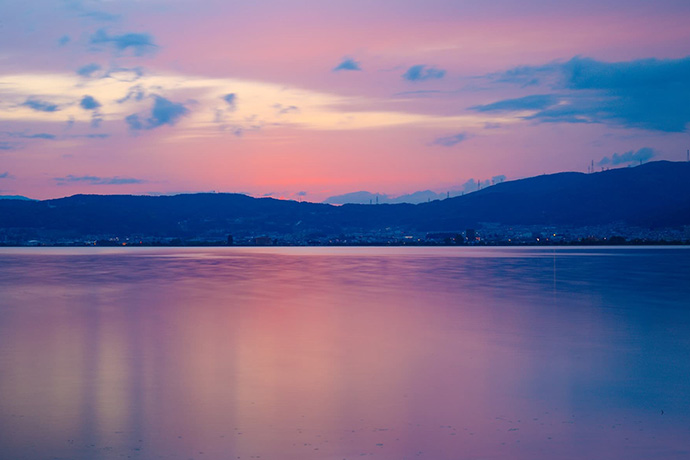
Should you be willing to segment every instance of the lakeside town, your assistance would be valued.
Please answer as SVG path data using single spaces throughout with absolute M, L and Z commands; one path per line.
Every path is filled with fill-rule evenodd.
M 181 237 L 142 235 L 93 234 L 77 238 L 51 234 L 26 236 L 20 229 L 0 229 L 0 246 L 65 246 L 69 247 L 90 246 L 463 246 L 530 246 L 577 245 L 690 245 L 690 226 L 654 229 L 628 226 L 623 224 L 575 227 L 571 226 L 509 225 L 484 223 L 476 227 L 453 231 L 411 231 L 406 229 L 390 227 L 373 231 L 354 231 L 329 234 L 316 232 L 287 234 L 277 233 L 254 234 L 249 232 L 230 234 L 221 230 L 210 231 L 200 235 Z

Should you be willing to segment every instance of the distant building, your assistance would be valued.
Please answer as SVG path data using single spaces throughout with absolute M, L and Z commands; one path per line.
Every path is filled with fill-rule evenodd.
M 259 236 L 261 237 L 256 237 L 254 240 L 255 244 L 259 246 L 265 246 L 272 245 L 273 243 L 273 239 L 267 236 Z
M 466 229 L 465 234 L 465 236 L 468 242 L 473 242 L 477 240 L 477 236 L 476 231 L 475 229 Z

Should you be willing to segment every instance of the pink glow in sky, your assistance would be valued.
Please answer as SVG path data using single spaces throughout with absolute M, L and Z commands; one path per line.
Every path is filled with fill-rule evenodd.
M 684 1 L 522 1 L 331 1 L 102 1 L 76 0 L 31 2 L 8 0 L 0 4 L 0 193 L 43 199 L 82 193 L 177 193 L 215 190 L 319 201 L 333 195 L 362 190 L 394 195 L 429 189 L 438 192 L 461 190 L 466 182 L 503 175 L 510 179 L 566 170 L 585 171 L 590 163 L 613 168 L 652 159 L 683 160 L 689 147 L 690 99 L 690 4 Z

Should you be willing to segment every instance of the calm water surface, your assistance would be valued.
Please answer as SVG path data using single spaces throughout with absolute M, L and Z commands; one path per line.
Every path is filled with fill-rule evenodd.
M 690 250 L 685 248 L 401 248 L 25 249 L 0 249 L 0 459 L 357 459 L 690 459 Z

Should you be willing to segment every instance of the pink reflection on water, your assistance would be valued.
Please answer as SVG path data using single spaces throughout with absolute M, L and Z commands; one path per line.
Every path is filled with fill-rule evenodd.
M 655 404 L 687 401 L 687 381 L 655 382 L 638 367 L 617 368 L 620 361 L 649 357 L 634 341 L 646 319 L 631 314 L 622 327 L 620 312 L 603 308 L 608 293 L 595 283 L 580 288 L 577 267 L 566 262 L 556 286 L 551 258 L 527 253 L 498 254 L 493 263 L 475 255 L 444 257 L 436 251 L 406 254 L 397 250 L 369 256 L 360 250 L 340 254 L 310 249 L 312 258 L 298 251 L 188 251 L 166 250 L 141 253 L 73 254 L 22 258 L 11 266 L 13 284 L 4 284 L 0 328 L 2 415 L 0 452 L 32 458 L 204 458 L 351 459 L 366 456 L 385 459 L 416 458 L 445 459 L 470 458 L 522 459 L 581 458 L 679 458 L 687 450 L 688 414 L 668 407 L 662 419 Z M 676 397 L 659 393 L 662 384 L 676 385 Z

